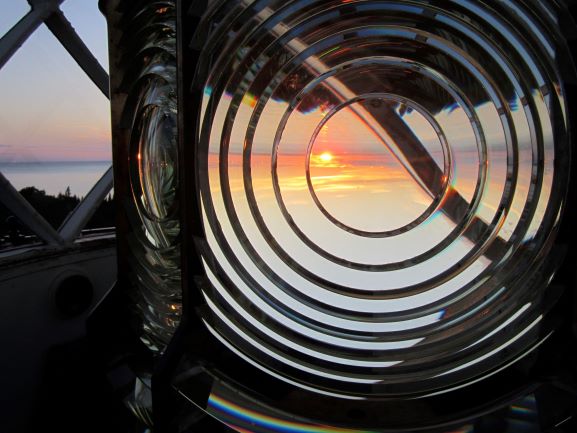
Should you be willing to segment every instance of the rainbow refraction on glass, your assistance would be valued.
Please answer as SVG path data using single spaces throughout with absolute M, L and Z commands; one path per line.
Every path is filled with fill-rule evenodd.
M 196 167 L 184 167 L 195 172 L 205 239 L 197 245 L 209 283 L 201 289 L 208 308 L 200 317 L 213 335 L 239 356 L 284 383 L 324 395 L 365 399 L 431 395 L 463 387 L 506 367 L 539 346 L 549 334 L 540 328 L 546 311 L 543 300 L 556 265 L 549 255 L 564 207 L 570 164 L 567 110 L 560 65 L 568 49 L 557 22 L 559 11 L 550 2 L 492 1 L 392 1 L 239 0 L 210 2 L 196 33 L 201 46 L 194 86 L 203 90 L 197 130 Z
M 377 433 L 373 430 L 363 429 L 348 429 L 325 425 L 296 422 L 295 418 L 286 417 L 282 418 L 263 413 L 251 408 L 250 404 L 238 404 L 217 394 L 211 394 L 208 402 L 207 409 L 210 414 L 219 419 L 235 431 L 242 433 L 265 433 L 272 432 L 295 433 Z M 535 421 L 539 414 L 534 410 L 536 406 L 535 395 L 529 394 L 515 404 L 500 409 L 504 416 L 502 425 L 507 425 L 511 430 L 506 431 L 525 432 L 534 431 Z M 478 431 L 473 424 L 466 423 L 454 428 L 439 430 L 445 433 L 474 433 Z M 487 427 L 481 427 L 480 432 L 487 431 Z
M 130 83 L 124 116 L 131 125 L 128 154 L 128 171 L 132 201 L 125 206 L 130 220 L 129 246 L 131 250 L 135 289 L 133 293 L 142 323 L 142 340 L 154 351 L 163 351 L 181 319 L 181 286 L 178 201 L 176 197 L 178 162 L 176 140 L 176 66 L 175 9 L 173 1 L 151 1 L 143 3 L 132 12 L 123 42 L 128 49 L 125 62 L 130 61 L 124 81 Z

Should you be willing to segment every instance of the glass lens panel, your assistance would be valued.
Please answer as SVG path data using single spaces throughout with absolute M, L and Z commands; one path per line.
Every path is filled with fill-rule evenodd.
M 134 270 L 134 290 L 133 294 L 142 323 L 142 340 L 155 352 L 163 352 L 180 320 L 181 312 L 181 290 L 178 203 L 175 197 L 178 177 L 176 114 L 176 99 L 175 18 L 174 1 L 150 1 L 131 9 L 124 17 L 124 42 L 123 54 L 126 67 L 127 98 L 123 116 L 130 125 L 127 141 L 128 149 L 122 150 L 128 154 L 128 161 L 123 161 L 129 177 L 131 201 L 126 209 L 132 232 L 128 235 Z
M 203 89 L 198 138 L 198 174 L 203 222 L 207 244 L 199 245 L 210 285 L 203 292 L 210 309 L 204 320 L 213 333 L 260 368 L 292 384 L 363 398 L 447 389 L 517 358 L 540 341 L 541 299 L 555 266 L 545 261 L 563 208 L 569 167 L 565 98 L 558 66 L 567 51 L 554 17 L 558 10 L 542 3 L 466 1 L 272 1 L 214 2 L 196 37 L 203 42 L 196 84 Z

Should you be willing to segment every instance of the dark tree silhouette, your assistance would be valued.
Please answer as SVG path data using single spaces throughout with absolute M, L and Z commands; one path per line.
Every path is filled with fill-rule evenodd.
M 64 193 L 60 193 L 56 196 L 49 195 L 43 190 L 32 186 L 21 189 L 20 194 L 57 230 L 70 212 L 74 210 L 81 200 L 78 196 L 71 194 L 70 187 L 67 187 Z M 0 249 L 11 246 L 16 246 L 29 243 L 40 242 L 38 238 L 5 207 L 0 202 Z M 114 201 L 112 197 L 108 196 L 99 207 L 86 226 L 87 229 L 110 227 L 115 227 L 115 218 Z

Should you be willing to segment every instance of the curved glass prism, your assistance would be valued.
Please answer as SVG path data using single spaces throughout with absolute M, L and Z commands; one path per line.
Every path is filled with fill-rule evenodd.
M 127 57 L 131 63 L 124 80 L 128 84 L 127 97 L 123 115 L 130 127 L 127 172 L 129 178 L 132 201 L 126 204 L 126 212 L 130 220 L 131 230 L 128 235 L 134 270 L 133 283 L 135 288 L 133 293 L 139 316 L 142 320 L 142 339 L 154 352 L 162 352 L 180 321 L 182 306 L 179 233 L 180 227 L 176 194 L 178 182 L 177 132 L 175 7 L 172 1 L 151 1 L 136 9 L 126 30 Z

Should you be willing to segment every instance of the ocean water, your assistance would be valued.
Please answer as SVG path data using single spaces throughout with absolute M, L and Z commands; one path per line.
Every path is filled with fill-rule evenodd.
M 79 162 L 36 162 L 0 163 L 0 171 L 12 184 L 18 190 L 26 187 L 33 186 L 44 191 L 50 195 L 56 195 L 60 193 L 64 193 L 68 186 L 72 195 L 76 195 L 82 197 L 86 195 L 95 183 L 106 171 L 111 164 L 111 161 Z

